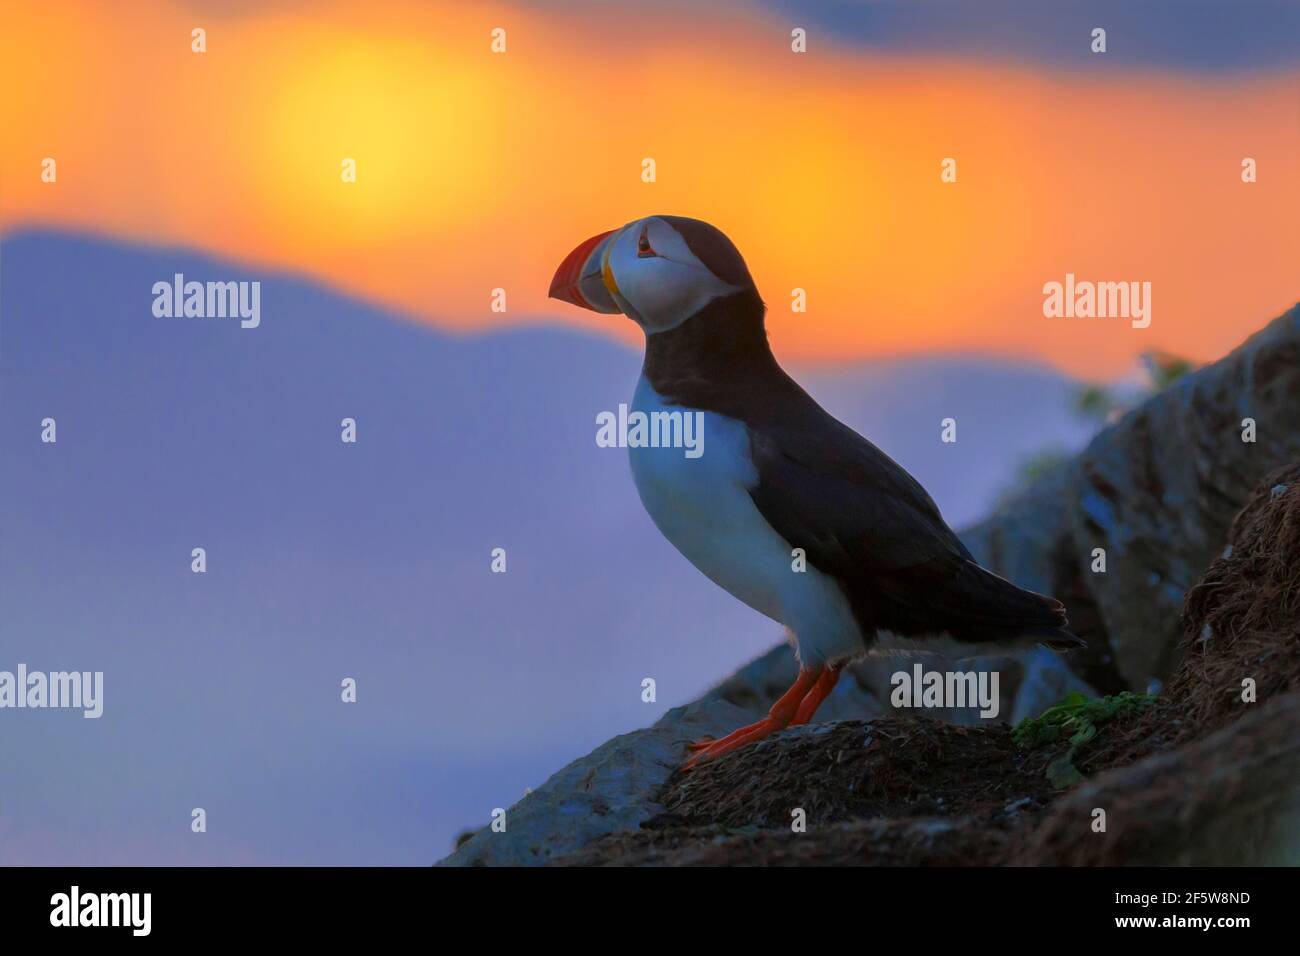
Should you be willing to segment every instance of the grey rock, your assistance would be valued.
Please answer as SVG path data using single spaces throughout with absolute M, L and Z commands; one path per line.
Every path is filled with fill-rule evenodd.
M 1071 671 L 1060 656 L 1045 648 L 1040 648 L 1028 654 L 1021 662 L 1024 673 L 1012 707 L 1009 720 L 1013 726 L 1027 718 L 1035 717 L 1070 693 L 1077 691 L 1089 697 L 1097 696 L 1096 691 L 1086 682 Z
M 717 737 L 760 718 L 794 680 L 798 670 L 790 647 L 780 645 L 750 663 L 697 701 L 670 711 L 650 728 L 613 738 L 587 756 L 570 763 L 506 811 L 506 832 L 494 833 L 488 826 L 478 831 L 438 865 L 538 865 L 582 847 L 595 838 L 614 831 L 638 829 L 640 823 L 664 809 L 653 798 L 686 756 L 685 743 L 704 737 Z M 878 701 L 851 675 L 846 675 L 818 712 L 819 723 L 787 733 L 822 733 L 826 728 L 821 722 L 877 716 L 883 711 Z
M 1270 472 L 1300 458 L 1300 430 L 1294 416 L 1300 405 L 1300 309 L 1297 305 L 1225 357 L 1190 374 L 1099 433 L 1078 457 L 1039 481 L 1020 497 L 962 536 L 978 560 L 1020 585 L 1062 598 L 1070 610 L 1072 629 L 1091 643 L 1088 651 L 1075 655 L 1076 669 L 1101 691 L 1144 687 L 1151 678 L 1164 679 L 1177 659 L 1178 617 L 1184 594 L 1223 547 L 1229 525 L 1259 481 Z M 1098 547 L 1106 552 L 1106 573 L 1092 573 L 1093 552 Z M 1242 442 L 1242 419 L 1257 422 L 1257 441 Z
M 574 851 L 599 836 L 615 831 L 632 829 L 662 809 L 652 798 L 685 756 L 684 744 L 704 736 L 718 736 L 757 719 L 757 714 L 715 696 L 671 710 L 652 727 L 613 738 L 585 757 L 572 762 L 507 810 L 505 832 L 496 833 L 489 826 L 478 831 L 438 865 L 542 865 L 552 857 Z
M 1228 527 L 1257 484 L 1270 472 L 1300 458 L 1300 431 L 1294 413 L 1300 406 L 1300 307 L 1294 307 L 1220 361 L 1199 370 L 1138 407 L 1096 437 L 1072 467 L 1071 528 L 1074 555 L 1105 626 L 1120 674 L 1129 686 L 1141 686 L 1150 676 L 1165 678 L 1177 659 L 1178 617 L 1184 594 L 1224 545 Z M 1087 558 L 1097 546 L 1107 550 L 1108 573 L 1087 574 Z M 1249 417 L 1257 422 L 1257 442 L 1242 442 L 1242 420 Z

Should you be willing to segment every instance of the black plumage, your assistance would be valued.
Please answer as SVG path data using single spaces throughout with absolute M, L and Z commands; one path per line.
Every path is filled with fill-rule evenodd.
M 1059 601 L 1021 588 L 980 566 L 943 519 L 933 500 L 916 480 L 880 449 L 826 412 L 779 366 L 768 345 L 763 324 L 764 306 L 753 286 L 716 300 L 673 330 L 648 336 L 644 372 L 657 392 L 676 405 L 724 414 L 745 424 L 758 481 L 749 493 L 765 520 L 793 547 L 804 549 L 810 564 L 838 581 L 869 646 L 880 629 L 910 637 L 946 635 L 957 642 L 986 643 L 1040 642 L 1057 647 L 1080 646 L 1083 642 L 1068 632 L 1065 609 Z

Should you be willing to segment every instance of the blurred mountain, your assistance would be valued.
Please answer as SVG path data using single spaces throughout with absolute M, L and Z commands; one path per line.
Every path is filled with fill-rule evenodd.
M 564 328 L 532 326 L 476 337 L 454 337 L 297 278 L 181 251 L 33 230 L 0 242 L 0 596 L 0 669 L 104 670 L 106 711 L 98 721 L 70 711 L 5 711 L 0 760 L 8 770 L 0 818 L 0 863 L 424 863 L 445 853 L 457 832 L 513 801 L 558 765 L 689 700 L 779 638 L 779 629 L 718 590 L 671 550 L 639 507 L 623 451 L 595 447 L 595 415 L 630 399 L 640 357 L 618 344 Z M 1070 382 L 1047 370 L 985 359 L 923 358 L 796 372 L 813 394 L 914 472 L 956 525 L 980 517 L 1025 456 L 1046 446 L 1080 447 L 1088 429 L 1069 412 Z M 151 287 L 178 272 L 190 280 L 261 280 L 261 327 L 242 330 L 237 319 L 155 318 Z M 940 443 L 940 420 L 958 418 L 958 443 Z M 489 573 L 491 549 L 507 549 L 507 574 Z M 191 808 L 207 810 L 208 833 L 190 833 Z M 340 442 L 342 418 L 357 420 L 358 443 Z M 357 703 L 339 701 L 344 677 L 357 678 Z M 658 703 L 641 702 L 641 680 L 656 678 Z M 207 573 L 190 572 L 193 548 L 207 549 Z M 57 444 L 41 443 L 41 421 L 57 420 Z

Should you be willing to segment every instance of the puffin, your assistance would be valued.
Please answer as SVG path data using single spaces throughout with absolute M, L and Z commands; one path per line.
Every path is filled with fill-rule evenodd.
M 632 476 L 644 509 L 663 536 L 703 574 L 740 601 L 786 628 L 799 666 L 797 678 L 761 720 L 719 738 L 690 743 L 684 771 L 812 718 L 848 663 L 894 640 L 915 648 L 961 645 L 973 652 L 1041 644 L 1060 649 L 1080 646 L 1060 601 L 1019 587 L 980 565 L 943 519 L 933 499 L 910 474 L 881 450 L 827 412 L 779 366 L 766 337 L 764 304 L 741 253 L 724 233 L 706 221 L 656 214 L 591 237 L 563 258 L 551 282 L 549 296 L 597 313 L 625 315 L 645 334 L 644 361 L 631 403 L 632 411 L 700 413 L 704 452 L 693 458 L 672 447 L 628 447 Z

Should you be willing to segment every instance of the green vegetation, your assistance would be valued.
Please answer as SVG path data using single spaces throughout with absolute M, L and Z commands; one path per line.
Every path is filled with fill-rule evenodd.
M 1018 746 L 1029 748 L 1065 741 L 1068 745 L 1065 751 L 1052 760 L 1046 771 L 1049 782 L 1062 789 L 1081 780 L 1082 776 L 1073 763 L 1073 757 L 1080 746 L 1096 737 L 1099 726 L 1119 716 L 1140 712 L 1150 706 L 1157 699 L 1152 695 L 1126 691 L 1116 695 L 1099 698 L 1087 698 L 1077 690 L 1036 717 L 1023 719 L 1012 731 L 1013 739 Z

